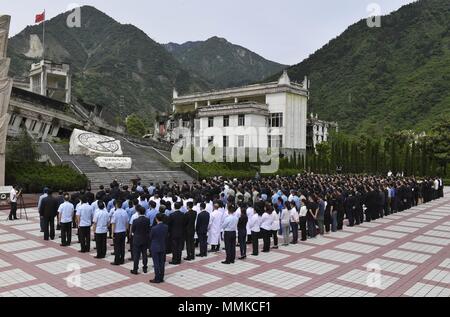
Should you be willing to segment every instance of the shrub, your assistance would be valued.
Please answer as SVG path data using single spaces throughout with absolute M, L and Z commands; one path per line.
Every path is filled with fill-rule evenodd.
M 26 163 L 18 163 L 8 162 L 6 170 L 6 182 L 9 184 L 18 184 L 23 188 L 25 193 L 40 193 L 44 187 L 48 187 L 54 190 L 73 191 L 78 190 L 82 188 L 86 188 L 88 184 L 87 176 L 79 174 L 67 166 L 50 166 L 46 164 L 34 162 Z

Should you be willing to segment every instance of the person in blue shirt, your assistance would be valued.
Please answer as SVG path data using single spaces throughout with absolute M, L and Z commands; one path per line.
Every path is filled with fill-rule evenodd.
M 77 207 L 76 214 L 76 218 L 79 230 L 79 239 L 81 247 L 80 253 L 86 253 L 90 252 L 90 229 L 92 225 L 92 220 L 94 216 L 94 210 L 92 206 L 88 204 L 87 196 L 81 196 L 81 206 Z
M 126 233 L 127 233 L 129 220 L 127 212 L 121 208 L 122 204 L 121 200 L 117 200 L 116 203 L 116 210 L 115 210 L 111 221 L 113 234 L 114 246 L 114 253 L 115 257 L 114 262 L 110 263 L 117 266 L 125 263 L 125 255 Z
M 114 198 L 110 200 L 107 205 L 107 209 L 108 213 L 114 208 L 115 202 L 116 199 Z
M 93 229 L 95 236 L 96 247 L 97 251 L 97 255 L 95 258 L 99 259 L 103 259 L 106 257 L 107 247 L 107 236 L 108 228 L 110 221 L 109 212 L 106 210 L 104 202 L 100 199 L 98 202 L 98 210 L 95 214 L 93 221 Z
M 155 192 L 156 188 L 153 183 L 150 183 L 150 186 L 148 187 L 148 191 L 151 196 L 153 196 Z
M 143 193 L 140 196 L 139 206 L 140 204 L 145 210 L 149 209 L 149 204 L 148 200 L 149 198 L 147 194 Z
M 222 225 L 222 229 L 224 230 L 224 236 L 226 255 L 226 260 L 221 263 L 223 264 L 232 264 L 235 262 L 236 254 L 236 235 L 238 223 L 239 219 L 234 215 L 235 211 L 234 207 L 230 205 L 228 208 L 228 215 L 226 216 Z
M 149 208 L 146 212 L 146 217 L 149 218 L 150 222 L 150 224 L 152 227 L 155 221 L 155 218 L 158 213 L 158 210 L 156 209 L 157 205 L 156 202 L 152 201 L 151 201 L 149 205 L 150 210 Z

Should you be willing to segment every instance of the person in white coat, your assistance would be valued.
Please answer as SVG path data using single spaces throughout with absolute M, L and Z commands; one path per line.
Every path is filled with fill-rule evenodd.
M 277 211 L 277 209 L 274 209 L 272 213 L 273 222 L 272 223 L 272 232 L 274 244 L 273 249 L 278 249 L 278 232 L 280 229 L 280 215 Z
M 285 206 L 282 211 L 281 214 L 280 218 L 281 222 L 281 228 L 283 236 L 283 246 L 288 246 L 290 241 L 289 242 L 290 234 L 290 203 L 289 201 L 285 203 Z
M 222 218 L 223 214 L 221 213 L 220 208 L 218 204 L 214 204 L 213 210 L 211 214 L 210 219 L 208 230 L 208 244 L 212 246 L 210 252 L 219 252 L 220 250 L 220 245 Z
M 258 256 L 259 254 L 259 243 L 260 231 L 261 219 L 261 215 L 256 212 L 255 211 L 249 220 L 249 224 L 251 232 L 251 237 L 252 241 L 253 251 L 252 255 L 254 256 Z
M 247 228 L 247 244 L 252 244 L 252 234 L 250 224 L 250 220 L 255 213 L 254 208 L 250 206 L 246 210 L 248 220 L 246 228 Z

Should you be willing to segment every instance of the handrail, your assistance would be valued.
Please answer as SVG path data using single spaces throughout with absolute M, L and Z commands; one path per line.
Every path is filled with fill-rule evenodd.
M 70 160 L 63 160 L 61 157 L 54 148 L 49 142 L 43 142 L 40 144 L 45 144 L 49 146 L 50 148 L 60 161 L 60 162 L 63 166 L 66 163 L 71 164 L 79 174 L 85 174 L 76 164 L 74 161 Z

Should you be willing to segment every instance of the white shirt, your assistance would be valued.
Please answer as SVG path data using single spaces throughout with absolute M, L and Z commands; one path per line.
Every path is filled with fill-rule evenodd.
M 15 189 L 13 188 L 10 193 L 10 202 L 15 203 L 17 202 L 17 193 Z
M 66 201 L 58 207 L 58 212 L 60 216 L 60 222 L 63 223 L 69 223 L 73 221 L 74 212 L 74 208 L 72 203 Z
M 280 215 L 276 212 L 274 211 L 272 214 L 272 220 L 273 218 L 272 226 L 271 230 L 274 231 L 278 231 L 280 228 Z
M 96 228 L 95 233 L 98 234 L 103 234 L 108 232 L 108 227 L 110 220 L 109 214 L 106 209 L 101 210 L 99 208 L 95 214 L 93 221 L 96 225 Z
M 439 190 L 439 184 L 440 186 L 439 180 L 436 179 L 434 182 L 434 188 L 435 190 Z
M 292 208 L 290 211 L 290 222 L 293 223 L 298 223 L 299 219 L 299 214 L 296 209 L 297 208 Z
M 260 232 L 260 228 L 261 220 L 260 216 L 256 213 L 249 219 L 249 225 L 252 232 L 256 232 L 256 233 Z
M 284 225 L 289 225 L 290 221 L 290 211 L 288 209 L 284 208 L 281 213 L 281 224 Z
M 260 227 L 265 230 L 269 231 L 273 230 L 272 229 L 273 218 L 272 215 L 266 212 L 262 215 L 261 219 L 261 223 Z
M 307 213 L 308 210 L 306 206 L 302 206 L 300 210 L 299 215 L 301 217 L 306 217 Z

